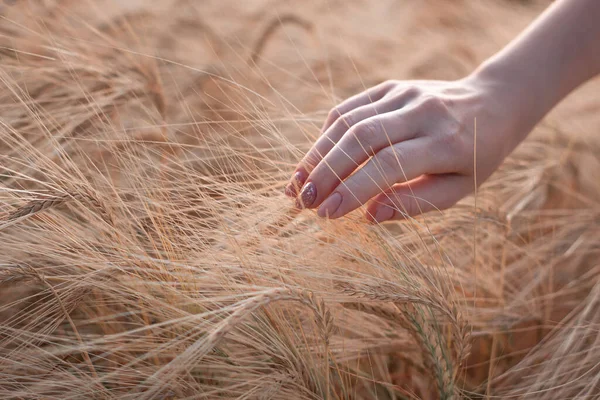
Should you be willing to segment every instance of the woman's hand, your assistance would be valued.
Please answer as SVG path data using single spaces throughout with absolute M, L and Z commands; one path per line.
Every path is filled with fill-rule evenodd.
M 436 209 L 448 208 L 473 191 L 475 182 L 480 183 L 489 177 L 524 136 L 518 132 L 518 125 L 507 90 L 474 76 L 458 81 L 388 81 L 346 100 L 331 111 L 323 127 L 321 136 L 297 167 L 291 181 L 286 188 L 286 194 L 297 198 L 297 206 L 303 208 L 317 208 L 320 217 L 338 218 L 366 204 L 368 219 L 376 222 L 404 218 Z M 475 135 L 475 120 L 477 120 L 477 181 L 474 174 Z
M 600 52 L 598 48 L 600 5 L 599 0 L 558 0 L 516 39 L 467 78 L 455 82 L 421 81 L 410 82 L 394 81 L 386 82 L 349 99 L 332 110 L 323 128 L 323 134 L 297 167 L 285 193 L 297 197 L 298 207 L 317 208 L 321 217 L 338 218 L 367 203 L 367 218 L 376 222 L 413 216 L 431 210 L 448 208 L 473 190 L 475 185 L 487 179 L 503 160 L 530 131 L 541 118 L 576 87 L 600 73 Z

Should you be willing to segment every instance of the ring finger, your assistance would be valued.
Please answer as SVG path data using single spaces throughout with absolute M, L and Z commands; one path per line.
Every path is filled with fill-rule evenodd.
M 367 203 L 371 198 L 391 188 L 394 184 L 409 181 L 425 174 L 442 172 L 444 168 L 431 153 L 430 138 L 418 138 L 398 143 L 385 148 L 373 156 L 364 166 L 343 182 L 339 184 L 328 198 L 320 206 L 318 214 L 323 217 L 327 216 L 332 219 L 340 217 Z

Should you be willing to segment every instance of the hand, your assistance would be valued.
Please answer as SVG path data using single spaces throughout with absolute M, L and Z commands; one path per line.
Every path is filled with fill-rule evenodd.
M 381 84 L 347 100 L 332 110 L 323 128 L 323 134 L 300 163 L 286 189 L 286 193 L 297 198 L 297 206 L 305 208 L 319 207 L 317 215 L 338 218 L 363 205 L 367 204 L 367 219 L 378 222 L 412 216 L 423 212 L 450 207 L 490 176 L 512 150 L 553 107 L 579 85 L 600 73 L 600 53 L 598 49 L 600 6 L 599 0 L 561 0 L 555 2 L 515 40 L 484 63 L 470 77 L 454 82 L 424 81 L 406 82 L 392 81 Z M 478 128 L 475 135 L 475 118 Z
M 388 81 L 346 100 L 331 111 L 322 129 L 323 133 L 297 167 L 291 181 L 286 188 L 286 195 L 296 197 L 299 208 L 318 208 L 318 216 L 335 219 L 345 215 L 363 205 L 367 205 L 366 216 L 372 223 L 404 218 L 437 209 L 448 208 L 474 190 L 475 180 L 478 185 L 491 175 L 537 121 L 518 121 L 517 102 L 510 98 L 510 89 L 501 84 L 493 84 L 474 76 L 458 81 Z M 475 118 L 477 122 L 477 180 L 474 175 L 475 131 Z

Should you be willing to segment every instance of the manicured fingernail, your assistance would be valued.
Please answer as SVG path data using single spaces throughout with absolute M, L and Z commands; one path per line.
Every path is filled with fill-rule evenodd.
M 296 197 L 298 194 L 298 192 L 303 185 L 307 178 L 307 173 L 303 170 L 298 170 L 292 177 L 285 189 L 285 194 L 290 197 Z
M 380 206 L 375 215 L 374 222 L 383 222 L 390 219 L 393 215 L 394 213 L 394 209 L 388 206 L 384 205 Z
M 316 199 L 317 195 L 317 188 L 313 182 L 309 182 L 309 183 L 305 185 L 300 193 L 298 198 L 295 205 L 299 208 L 310 208 Z
M 317 214 L 321 217 L 329 217 L 333 216 L 338 209 L 342 202 L 343 198 L 339 192 L 335 192 L 326 199 L 321 205 L 318 210 Z

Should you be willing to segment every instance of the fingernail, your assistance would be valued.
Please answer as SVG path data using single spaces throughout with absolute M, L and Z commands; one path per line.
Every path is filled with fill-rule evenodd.
M 313 182 L 308 182 L 310 183 L 306 184 L 300 193 L 298 198 L 295 205 L 299 208 L 310 208 L 314 202 L 317 196 L 317 188 Z
M 338 209 L 342 202 L 343 198 L 339 192 L 335 192 L 326 199 L 321 205 L 318 210 L 317 214 L 321 217 L 325 218 L 326 217 L 331 218 L 335 213 Z
M 303 170 L 298 170 L 292 177 L 285 189 L 285 194 L 290 197 L 296 197 L 301 187 L 303 186 L 308 174 Z
M 388 206 L 383 205 L 381 206 L 380 206 L 376 213 L 374 218 L 375 222 L 383 222 L 390 219 L 393 215 L 394 213 L 394 209 Z

